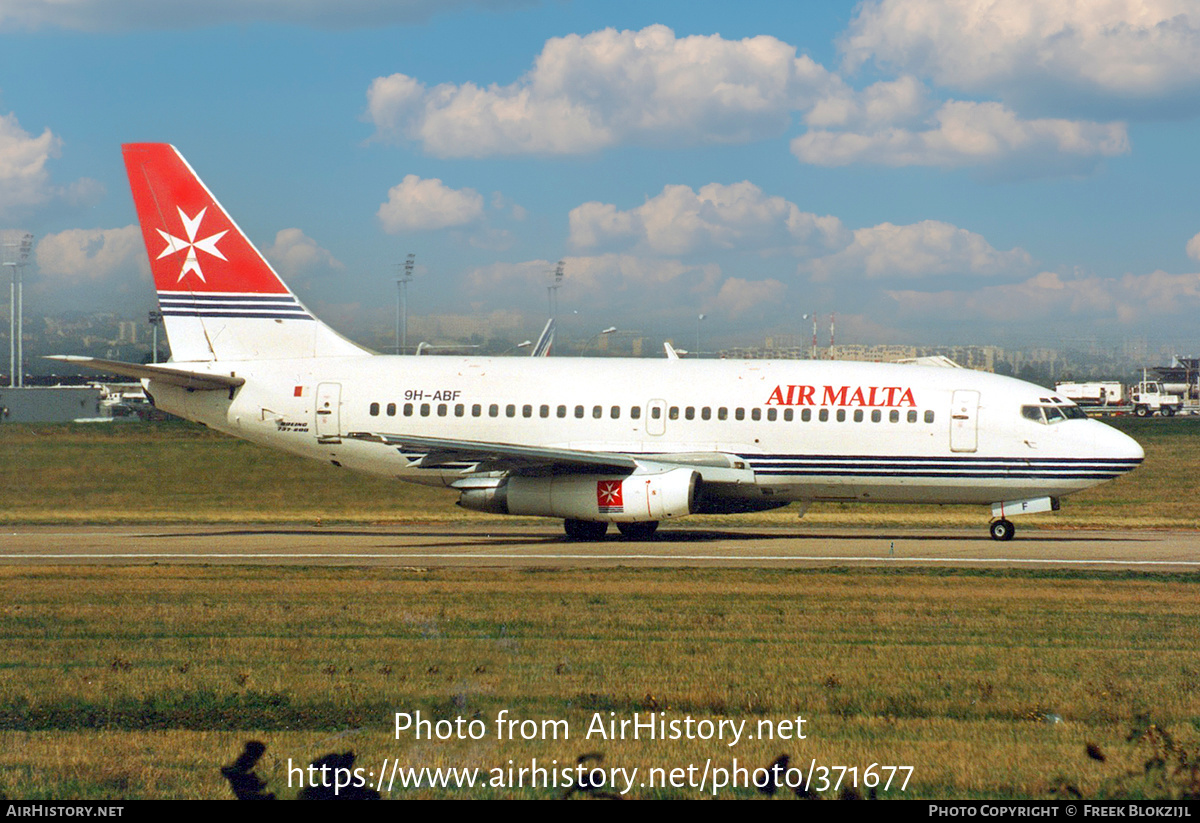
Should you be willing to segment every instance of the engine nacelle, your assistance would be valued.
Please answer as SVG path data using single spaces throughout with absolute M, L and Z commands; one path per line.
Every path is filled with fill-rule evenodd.
M 685 467 L 660 473 L 623 475 L 576 474 L 541 477 L 514 476 L 489 482 L 463 484 L 459 505 L 465 508 L 496 513 L 608 522 L 638 522 L 659 521 L 694 513 L 699 473 Z

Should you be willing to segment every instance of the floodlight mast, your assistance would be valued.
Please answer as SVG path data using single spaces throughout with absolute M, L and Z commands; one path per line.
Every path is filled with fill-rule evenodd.
M 10 287 L 10 388 L 23 387 L 23 269 L 32 250 L 33 234 L 26 232 L 9 232 L 5 233 L 4 241 L 0 244 L 3 260 L 3 265 L 12 267 Z
M 403 354 L 407 348 L 407 284 L 412 281 L 415 264 L 415 253 L 409 253 L 402 267 L 403 274 L 396 281 L 398 288 L 396 322 L 396 354 Z M 402 264 L 397 264 L 398 268 Z

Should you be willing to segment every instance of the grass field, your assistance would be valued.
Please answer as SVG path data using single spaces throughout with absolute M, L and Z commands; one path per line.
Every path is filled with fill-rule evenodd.
M 345 522 L 368 523 L 469 519 L 485 521 L 489 517 L 455 507 L 457 493 L 346 472 L 327 464 L 268 450 L 188 423 L 147 424 L 34 426 L 0 424 L 0 523 L 241 522 Z M 1193 501 L 1200 499 L 1200 419 L 1140 420 L 1118 420 L 1116 425 L 1140 441 L 1147 454 L 1144 464 L 1129 475 L 1066 499 L 1060 512 L 1023 518 L 1019 525 L 1051 527 L 1123 526 L 1153 528 L 1200 528 L 1200 511 Z M 817 503 L 805 515 L 803 523 L 906 526 L 985 524 L 991 513 L 984 507 L 923 507 Z M 712 518 L 708 523 L 797 523 L 793 506 L 778 511 L 749 516 Z
M 12 798 L 231 798 L 220 772 L 252 738 L 268 746 L 256 770 L 280 797 L 295 797 L 286 769 L 330 752 L 354 751 L 362 768 L 379 770 L 386 758 L 415 766 L 499 768 L 603 754 L 603 765 L 628 769 L 765 766 L 784 752 L 799 766 L 912 766 L 905 792 L 894 786 L 880 796 L 935 798 L 1176 797 L 1200 793 L 1200 575 L 946 570 L 542 570 L 159 566 L 63 567 L 0 567 L 0 793 Z M 339 472 L 181 424 L 0 428 L 5 523 L 194 521 L 377 522 L 477 517 L 454 507 L 452 495 Z M 1122 423 L 1147 449 L 1146 465 L 1125 478 L 1070 499 L 1041 525 L 1194 528 L 1200 461 L 1196 422 L 1176 420 Z M 625 719 L 660 711 L 669 719 L 772 721 L 805 717 L 806 740 L 608 740 L 582 737 L 593 717 Z M 981 509 L 828 506 L 800 521 L 929 525 L 986 521 Z M 395 739 L 394 714 L 418 711 L 432 719 L 480 719 L 489 733 L 478 741 Z M 504 708 L 515 718 L 567 721 L 571 739 L 497 741 L 493 719 Z M 427 784 L 389 797 L 556 797 L 563 789 L 437 788 Z M 710 789 L 634 787 L 632 797 L 699 797 L 711 793 Z M 787 510 L 752 521 L 796 523 Z M 757 796 L 741 787 L 720 796 Z
M 329 751 L 355 750 L 361 766 L 378 768 L 386 756 L 414 766 L 506 766 L 508 760 L 570 763 L 583 753 L 601 752 L 607 765 L 638 768 L 769 763 L 783 751 L 798 761 L 865 768 L 872 763 L 914 767 L 907 791 L 886 791 L 885 797 L 1047 797 L 1069 785 L 1086 796 L 1177 793 L 1198 788 L 1172 772 L 1177 758 L 1197 756 L 1200 724 L 1200 579 L 1177 576 L 887 571 L 570 570 L 486 571 L 155 567 L 0 569 L 7 596 L 0 619 L 0 788 L 10 797 L 229 797 L 219 772 L 251 737 L 268 744 L 259 772 L 281 796 L 288 796 L 286 759 L 303 764 Z M 806 719 L 807 740 L 722 742 L 581 739 L 594 712 L 620 719 L 655 710 L 675 718 Z M 417 710 L 432 718 L 483 718 L 490 732 L 482 741 L 420 741 L 394 737 L 394 712 Z M 568 720 L 571 740 L 497 741 L 490 722 L 502 708 L 517 718 Z M 1148 730 L 1152 722 L 1174 740 L 1163 773 L 1140 777 L 1145 759 L 1168 744 Z M 700 789 L 635 789 L 633 796 L 701 797 Z M 425 787 L 391 796 L 458 796 L 466 792 Z M 470 792 L 477 796 L 557 796 L 544 790 Z M 1088 743 L 1101 749 L 1105 763 L 1085 756 Z

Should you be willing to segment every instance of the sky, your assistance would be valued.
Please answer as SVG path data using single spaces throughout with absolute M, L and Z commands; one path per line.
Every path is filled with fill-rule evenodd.
M 303 301 L 334 327 L 363 342 L 394 327 L 397 265 L 417 255 L 408 304 L 414 328 L 434 337 L 464 317 L 512 338 L 535 336 L 544 321 L 554 265 L 565 263 L 558 301 L 562 333 L 580 340 L 608 326 L 653 337 L 755 344 L 771 334 L 811 335 L 811 315 L 837 316 L 838 342 L 1053 346 L 1144 339 L 1200 354 L 1200 1 L 1188 0 L 871 0 L 867 2 L 625 2 L 621 0 L 221 0 L 185 4 L 146 0 L 0 0 L 0 227 L 33 231 L 37 243 L 26 275 L 26 315 L 113 309 L 137 318 L 156 306 L 119 149 L 122 142 L 172 142 Z

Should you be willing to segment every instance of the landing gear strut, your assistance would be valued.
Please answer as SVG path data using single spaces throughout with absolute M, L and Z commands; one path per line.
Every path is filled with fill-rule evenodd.
M 990 534 L 993 540 L 1002 541 L 1008 541 L 1012 539 L 1015 533 L 1015 527 L 1011 521 L 1002 518 L 992 522 L 990 526 Z
M 564 519 L 564 528 L 567 538 L 574 541 L 597 541 L 603 539 L 608 529 L 608 524 L 604 522 L 598 522 L 573 519 Z

